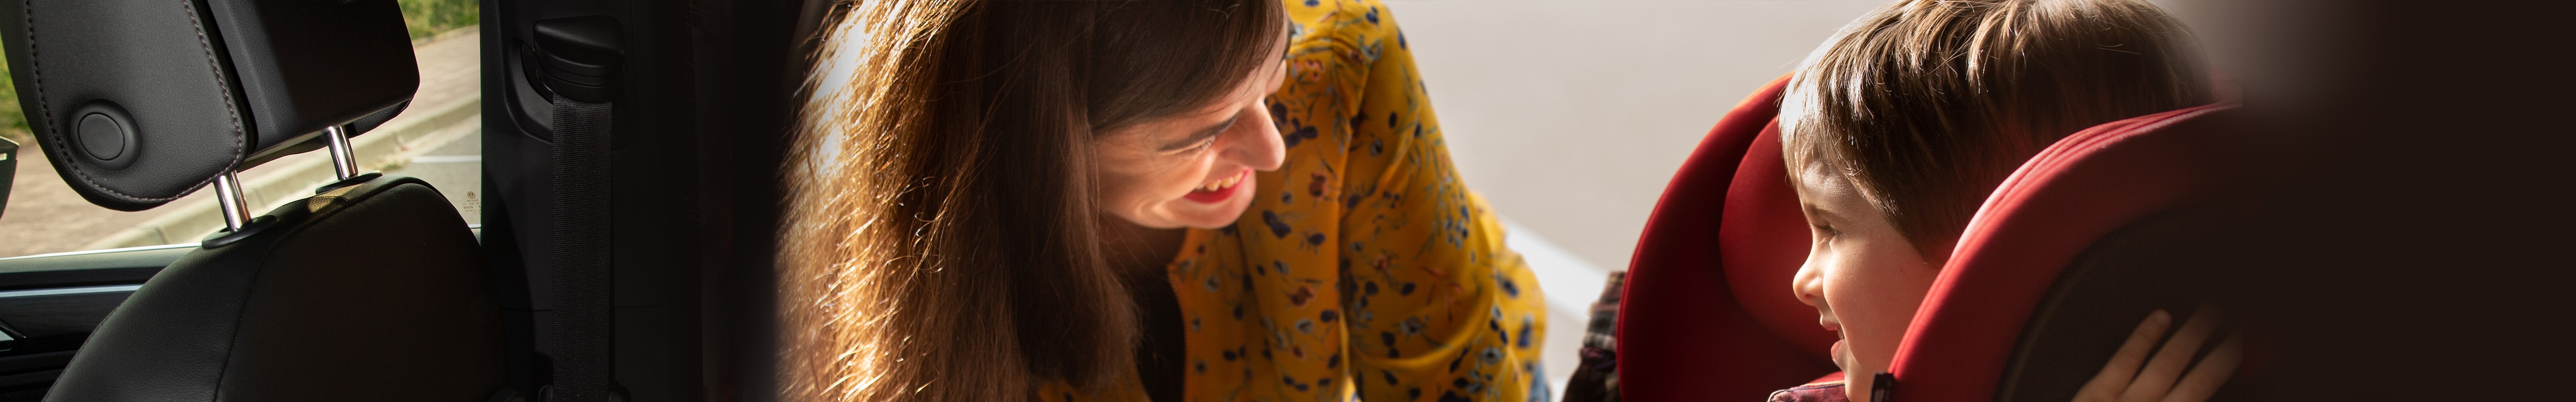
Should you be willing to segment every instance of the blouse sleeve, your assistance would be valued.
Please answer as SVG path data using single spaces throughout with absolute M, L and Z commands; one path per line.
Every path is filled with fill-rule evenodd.
M 1405 37 L 1383 5 L 1375 1 L 1315 2 L 1288 0 L 1292 15 L 1321 15 L 1301 22 L 1298 44 L 1290 50 L 1291 84 L 1273 101 L 1293 156 L 1301 146 L 1316 165 L 1283 167 L 1291 191 L 1340 209 L 1333 247 L 1339 248 L 1340 289 L 1350 376 L 1362 401 L 1456 400 L 1493 401 L 1548 400 L 1548 392 L 1538 358 L 1546 323 L 1541 293 L 1520 257 L 1503 246 L 1501 224 L 1455 173 Z

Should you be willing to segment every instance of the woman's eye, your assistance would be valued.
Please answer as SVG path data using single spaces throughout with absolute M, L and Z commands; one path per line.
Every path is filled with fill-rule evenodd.
M 1215 141 L 1217 136 L 1209 136 L 1209 137 L 1201 139 L 1187 146 L 1166 151 L 1170 155 L 1193 154 L 1208 149 Z
M 1189 146 L 1175 150 L 1178 153 L 1195 153 L 1209 148 L 1221 137 L 1225 135 L 1223 132 L 1213 135 L 1209 135 L 1198 139 Z M 1230 125 L 1227 130 L 1231 129 Z

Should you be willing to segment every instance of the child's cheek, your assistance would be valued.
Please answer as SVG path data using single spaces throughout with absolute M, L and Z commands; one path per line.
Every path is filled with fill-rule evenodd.
M 1850 359 L 1847 371 L 1854 369 L 1870 372 L 1885 370 L 1938 270 L 1914 256 L 1910 247 L 1870 247 L 1848 257 L 1833 285 L 1841 296 L 1832 298 L 1835 316 L 1842 320 Z

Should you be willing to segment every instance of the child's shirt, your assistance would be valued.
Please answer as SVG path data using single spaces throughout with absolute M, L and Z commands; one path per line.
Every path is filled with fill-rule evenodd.
M 1844 390 L 1845 386 L 1845 381 L 1836 380 L 1827 382 L 1812 383 L 1774 392 L 1768 397 L 1767 402 L 1847 402 L 1848 398 Z

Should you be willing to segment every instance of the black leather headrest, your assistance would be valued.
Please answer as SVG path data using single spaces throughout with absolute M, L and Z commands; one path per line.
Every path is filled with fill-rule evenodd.
M 302 145 L 325 127 L 398 111 L 418 87 L 418 74 L 400 12 L 394 0 L 25 0 L 0 2 L 0 31 L 30 129 L 67 183 L 94 204 L 120 210 L 143 210 L 177 199 L 225 171 L 243 169 L 277 157 L 313 148 Z

